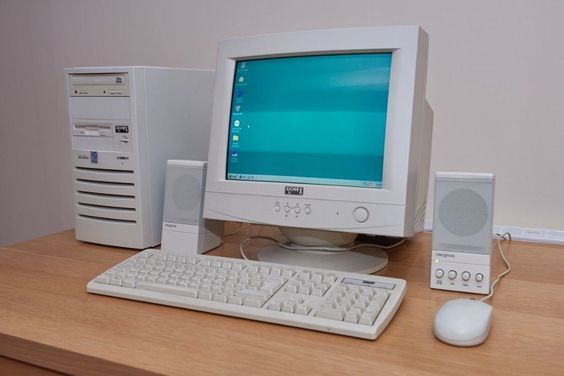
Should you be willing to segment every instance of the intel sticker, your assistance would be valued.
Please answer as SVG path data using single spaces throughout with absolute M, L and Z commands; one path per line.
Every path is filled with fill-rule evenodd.
M 91 151 L 90 154 L 90 162 L 96 164 L 98 164 L 98 152 L 94 151 Z

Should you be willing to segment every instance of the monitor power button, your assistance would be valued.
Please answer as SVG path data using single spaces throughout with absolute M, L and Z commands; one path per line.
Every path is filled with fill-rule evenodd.
M 356 207 L 353 212 L 353 216 L 356 222 L 362 223 L 366 222 L 369 216 L 369 213 L 367 209 L 363 207 Z

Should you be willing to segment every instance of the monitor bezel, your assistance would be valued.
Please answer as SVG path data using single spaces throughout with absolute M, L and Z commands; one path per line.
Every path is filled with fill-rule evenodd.
M 206 191 L 216 193 L 265 196 L 285 198 L 285 186 L 304 186 L 302 198 L 308 198 L 325 200 L 406 205 L 408 184 L 410 146 L 415 106 L 415 97 L 420 28 L 416 26 L 389 27 L 344 29 L 297 32 L 231 39 L 220 41 L 217 60 L 215 90 L 212 117 Z M 362 53 L 376 53 L 378 52 L 391 52 L 392 56 L 386 130 L 382 188 L 377 188 L 235 180 L 228 180 L 226 176 L 229 127 L 233 83 L 236 61 L 243 60 L 298 56 Z

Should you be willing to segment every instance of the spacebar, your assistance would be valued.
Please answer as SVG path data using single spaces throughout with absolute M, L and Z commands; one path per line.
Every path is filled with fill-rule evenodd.
M 165 285 L 154 283 L 142 281 L 137 283 L 135 287 L 139 289 L 170 294 L 175 295 L 197 298 L 197 290 L 190 288 L 173 286 L 169 285 Z

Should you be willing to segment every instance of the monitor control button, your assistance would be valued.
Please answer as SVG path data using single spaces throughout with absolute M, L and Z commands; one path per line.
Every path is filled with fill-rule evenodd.
M 440 268 L 435 271 L 435 276 L 438 278 L 442 278 L 444 276 L 444 272 L 442 268 L 441 270 Z
M 475 278 L 477 282 L 482 282 L 484 278 L 484 275 L 481 273 L 477 273 L 475 277 Z
M 305 207 L 304 209 L 304 213 L 306 214 L 310 214 L 311 212 L 311 208 L 309 207 Z
M 471 276 L 469 272 L 465 271 L 464 271 L 461 276 L 464 281 L 468 281 L 469 280 Z
M 284 207 L 284 211 L 285 213 L 289 213 L 291 209 L 292 208 L 288 205 L 285 205 Z
M 356 207 L 353 212 L 353 216 L 356 221 L 360 223 L 362 223 L 366 222 L 369 216 L 369 213 L 367 209 L 363 207 Z
M 282 209 L 281 208 L 279 204 L 275 204 L 274 207 L 274 211 L 276 212 L 278 212 Z
M 451 280 L 456 278 L 457 274 L 457 272 L 453 270 L 450 270 L 448 273 L 448 278 L 451 279 Z
M 297 207 L 294 207 L 294 212 L 295 214 L 299 214 L 301 211 L 301 210 L 299 206 L 295 206 Z

